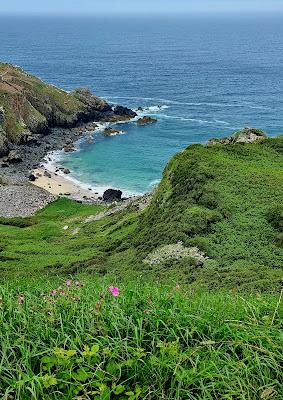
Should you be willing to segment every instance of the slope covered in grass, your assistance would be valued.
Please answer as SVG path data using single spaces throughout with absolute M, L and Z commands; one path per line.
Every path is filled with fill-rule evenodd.
M 209 257 L 201 271 L 192 268 L 188 270 L 184 261 L 178 266 L 189 273 L 188 279 L 192 281 L 202 274 L 203 279 L 209 279 L 211 286 L 218 285 L 223 279 L 229 286 L 237 283 L 249 285 L 258 281 L 259 286 L 269 286 L 271 277 L 279 276 L 278 271 L 283 265 L 282 235 L 283 223 L 283 136 L 276 139 L 269 139 L 260 143 L 206 146 L 197 145 L 191 146 L 174 157 L 169 163 L 163 174 L 163 179 L 156 192 L 152 203 L 139 220 L 134 242 L 141 258 L 160 246 L 181 241 L 187 247 L 196 246 Z M 170 264 L 163 267 L 170 269 Z
M 126 207 L 85 205 L 62 198 L 56 201 L 30 218 L 0 218 L 0 341 L 0 398 L 20 400 L 143 400 L 234 400 L 283 399 L 282 354 L 282 232 L 283 166 L 282 137 L 255 144 L 240 144 L 207 146 L 191 146 L 171 160 L 164 172 L 162 181 L 154 194 L 151 204 L 146 209 L 137 202 Z M 201 263 L 187 254 L 192 247 L 203 253 Z M 114 298 L 109 291 L 110 286 L 120 287 L 119 296 Z
M 212 288 L 226 287 L 230 289 L 278 291 L 282 280 L 283 253 L 282 244 L 283 157 L 282 152 L 283 136 L 276 139 L 268 139 L 261 143 L 206 146 L 194 145 L 174 157 L 165 169 L 162 181 L 155 193 L 151 204 L 143 211 L 135 203 L 108 216 L 96 218 L 103 210 L 103 206 L 91 206 L 79 204 L 66 199 L 60 199 L 30 219 L 0 219 L 0 268 L 2 277 L 15 273 L 36 275 L 38 270 L 54 274 L 63 272 L 90 271 L 101 273 L 114 272 L 122 276 L 133 271 L 147 275 L 171 277 L 182 277 L 184 282 L 197 286 L 202 285 Z M 180 241 L 186 250 L 195 247 L 208 259 L 198 266 L 193 258 L 187 257 L 177 259 L 160 257 L 160 262 L 153 265 L 146 264 L 144 260 L 153 252 L 164 253 L 164 245 L 177 245 Z
M 57 277 L 49 280 L 38 278 L 12 281 L 1 286 L 0 320 L 2 328 L 0 332 L 1 347 L 0 352 L 0 398 L 7 399 L 31 400 L 88 399 L 94 400 L 127 399 L 171 400 L 228 399 L 234 400 L 282 399 L 283 394 L 281 362 L 282 358 L 282 339 L 278 306 L 278 296 L 262 295 L 242 297 L 235 293 L 213 293 L 189 291 L 186 286 L 139 280 L 132 282 L 126 279 L 117 281 L 112 277 L 102 278 L 86 276 L 76 276 L 77 282 L 65 282 Z M 119 286 L 120 296 L 114 298 L 107 290 L 114 282 Z
M 101 206 L 84 205 L 62 197 L 34 216 L 29 218 L 14 218 L 10 219 L 0 218 L 0 265 L 1 279 L 5 279 L 11 275 L 36 275 L 40 272 L 55 274 L 65 272 L 73 272 L 82 269 L 105 273 L 109 262 L 106 258 L 110 255 L 109 250 L 112 243 L 113 249 L 117 247 L 116 242 L 117 238 L 121 239 L 131 231 L 131 219 L 137 216 L 137 212 L 128 210 L 125 213 L 126 223 L 123 229 L 123 212 L 116 216 L 106 217 L 98 221 L 87 222 L 87 217 L 93 217 L 105 209 Z

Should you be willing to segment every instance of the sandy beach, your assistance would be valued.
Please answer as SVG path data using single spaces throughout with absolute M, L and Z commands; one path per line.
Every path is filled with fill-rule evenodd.
M 37 179 L 32 183 L 36 186 L 44 189 L 50 193 L 56 196 L 63 196 L 71 198 L 77 200 L 81 200 L 93 202 L 99 202 L 99 195 L 95 193 L 94 189 L 85 189 L 68 179 L 63 176 L 45 169 L 46 168 L 37 168 L 33 172 Z

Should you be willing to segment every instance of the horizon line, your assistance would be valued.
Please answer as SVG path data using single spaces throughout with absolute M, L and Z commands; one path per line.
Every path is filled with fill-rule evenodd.
M 198 11 L 188 11 L 183 13 L 177 11 L 173 13 L 171 12 L 160 12 L 162 13 L 155 12 L 149 13 L 145 12 L 135 13 L 128 12 L 124 13 L 115 12 L 111 13 L 102 12 L 96 13 L 86 13 L 68 12 L 69 13 L 58 12 L 0 12 L 0 17 L 4 16 L 6 17 L 10 16 L 37 17 L 86 17 L 90 18 L 95 17 L 164 17 L 177 16 L 181 17 L 196 16 L 196 15 L 203 16 L 215 16 L 220 15 L 225 16 L 241 16 L 274 15 L 283 15 L 283 10 L 267 10 L 256 10 L 258 11 L 250 10 L 245 10 L 239 11 L 233 10 L 229 11 L 225 10 L 207 11 Z

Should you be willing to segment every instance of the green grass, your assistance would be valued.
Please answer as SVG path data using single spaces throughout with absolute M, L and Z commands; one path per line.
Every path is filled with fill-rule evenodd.
M 259 144 L 238 144 L 226 146 L 208 146 L 194 145 L 174 157 L 168 165 L 150 206 L 142 212 L 131 206 L 117 214 L 87 223 L 84 218 L 102 211 L 104 207 L 84 205 L 61 198 L 29 219 L 0 219 L 0 268 L 2 280 L 14 274 L 31 275 L 43 271 L 48 274 L 71 273 L 87 270 L 101 274 L 114 273 L 122 277 L 133 273 L 165 279 L 175 277 L 195 287 L 203 286 L 210 289 L 235 288 L 245 291 L 260 291 L 279 292 L 282 281 L 283 249 L 283 213 L 282 209 L 283 189 L 283 137 L 269 139 Z M 148 266 L 142 261 L 152 251 L 167 244 L 175 244 L 181 240 L 186 247 L 197 246 L 209 258 L 201 269 L 187 259 L 162 263 L 156 266 Z
M 150 282 L 125 280 L 117 282 L 113 277 L 98 278 L 81 275 L 79 279 L 86 287 L 67 287 L 61 278 L 48 279 L 42 278 L 16 280 L 2 285 L 0 292 L 2 298 L 0 311 L 1 331 L 0 395 L 2 399 L 104 399 L 164 399 L 168 400 L 201 399 L 256 400 L 262 398 L 281 399 L 283 395 L 282 374 L 282 340 L 279 296 L 261 295 L 243 297 L 239 294 L 226 292 L 212 293 L 188 290 L 187 286 Z M 119 285 L 120 296 L 115 298 L 108 292 L 108 285 Z M 56 289 L 60 285 L 65 294 L 50 295 L 51 289 Z M 20 294 L 23 300 L 18 305 Z
M 0 398 L 6 400 L 74 400 L 146 399 L 151 400 L 240 400 L 279 399 L 283 398 L 282 355 L 282 270 L 283 186 L 282 155 L 283 137 L 264 141 L 260 144 L 204 147 L 199 145 L 192 146 L 170 160 L 150 207 L 140 212 L 134 204 L 113 215 L 87 222 L 86 217 L 97 215 L 106 209 L 102 206 L 87 205 L 61 198 L 30 218 L 0 218 L 0 341 Z M 143 263 L 143 259 L 151 252 L 167 244 L 175 244 L 180 240 L 187 247 L 198 246 L 209 258 L 201 268 L 189 259 L 166 261 L 151 267 Z M 120 286 L 120 296 L 115 298 L 107 291 L 110 285 Z M 84 287 L 73 285 L 69 289 L 65 282 L 67 278 L 84 282 Z M 58 292 L 54 298 L 51 293 L 55 288 Z
M 136 210 L 129 209 L 116 216 L 103 218 L 103 220 L 85 223 L 86 217 L 103 211 L 104 207 L 93 205 L 84 205 L 62 197 L 31 218 L 0 218 L 0 268 L 1 274 L 0 279 L 4 280 L 15 274 L 19 276 L 36 275 L 41 272 L 52 274 L 57 274 L 61 272 L 73 272 L 82 268 L 104 273 L 105 267 L 111 264 L 111 253 L 115 261 L 116 253 L 112 250 L 117 248 L 124 236 L 128 236 L 135 224 Z M 81 230 L 76 234 L 72 234 L 76 228 Z M 64 230 L 67 225 L 68 229 Z
M 175 243 L 181 240 L 187 247 L 196 246 L 206 253 L 210 260 L 199 274 L 189 272 L 191 281 L 201 275 L 207 282 L 207 276 L 216 272 L 219 280 L 227 281 L 227 286 L 244 284 L 249 274 L 259 281 L 254 286 L 265 288 L 274 285 L 279 288 L 282 277 L 283 255 L 282 243 L 283 215 L 282 209 L 283 189 L 283 136 L 276 139 L 270 139 L 258 144 L 243 144 L 210 146 L 206 147 L 199 145 L 190 146 L 185 151 L 178 154 L 170 161 L 164 172 L 162 181 L 157 190 L 151 205 L 141 217 L 134 242 L 141 259 L 156 248 L 165 244 Z M 243 281 L 232 279 L 234 272 L 240 276 L 244 273 Z M 214 286 L 218 283 L 215 275 L 208 285 Z M 258 278 L 254 275 L 253 271 L 258 271 Z M 185 266 L 180 264 L 179 269 Z

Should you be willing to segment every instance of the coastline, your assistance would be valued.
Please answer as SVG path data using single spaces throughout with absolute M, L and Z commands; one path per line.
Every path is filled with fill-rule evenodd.
M 70 198 L 74 200 L 79 201 L 88 202 L 94 204 L 101 204 L 104 202 L 101 198 L 92 188 L 86 189 L 80 185 L 65 177 L 49 170 L 43 167 L 41 167 L 34 170 L 33 172 L 37 179 L 31 184 L 45 190 L 51 194 L 55 196 L 62 196 Z
M 60 154 L 64 154 L 64 146 L 60 145 L 45 154 L 38 166 L 32 170 L 32 174 L 37 178 L 32 184 L 47 191 L 53 195 L 58 196 L 65 196 L 74 200 L 97 204 L 105 204 L 102 198 L 104 191 L 110 188 L 109 185 L 94 187 L 90 184 L 80 181 L 73 176 L 71 170 L 67 175 L 63 172 L 65 168 L 60 164 Z M 138 110 L 134 110 L 137 114 L 137 116 L 128 120 L 115 121 L 114 123 L 110 121 L 95 121 L 77 128 L 70 129 L 70 136 L 67 131 L 67 136 L 66 140 L 72 140 L 73 152 L 79 151 L 79 146 L 80 142 L 90 140 L 91 145 L 95 140 L 95 136 L 98 132 L 102 132 L 106 129 L 111 129 L 112 124 L 118 125 L 122 125 L 126 123 L 137 121 L 144 113 Z M 145 195 L 142 193 L 130 193 L 125 189 L 111 186 L 114 190 L 121 190 L 126 198 L 136 198 Z M 122 135 L 126 134 L 122 129 L 110 135 L 112 136 Z M 90 130 L 91 126 L 94 129 Z M 75 132 L 75 138 L 73 135 Z
M 121 124 L 133 121 L 137 118 L 133 118 L 126 121 L 102 121 L 86 123 L 74 128 L 53 128 L 48 135 L 42 134 L 38 136 L 39 141 L 37 145 L 22 144 L 13 146 L 12 150 L 19 151 L 22 156 L 21 162 L 17 163 L 6 164 L 0 159 L 0 193 L 1 201 L 0 216 L 7 217 L 19 216 L 23 217 L 32 215 L 38 210 L 42 208 L 60 196 L 65 197 L 81 202 L 91 204 L 106 204 L 102 198 L 103 193 L 100 190 L 78 181 L 74 178 L 63 173 L 62 168 L 52 157 L 52 153 L 63 151 L 66 144 L 72 146 L 76 152 L 76 146 L 80 141 L 85 139 L 88 135 L 92 139 L 96 132 L 100 131 L 113 124 Z M 133 200 L 140 196 L 130 196 Z M 9 193 L 13 193 L 12 197 Z

